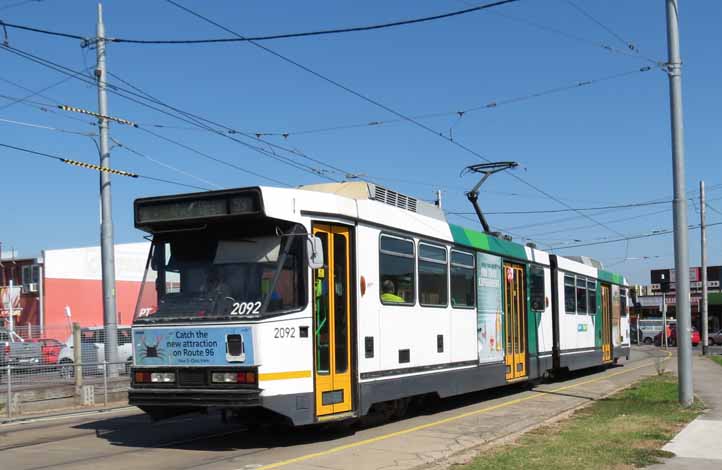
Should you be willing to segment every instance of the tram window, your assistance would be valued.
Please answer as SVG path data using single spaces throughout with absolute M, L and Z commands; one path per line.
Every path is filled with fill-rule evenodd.
M 343 373 L 347 371 L 348 365 L 348 321 L 347 274 L 346 270 L 348 265 L 347 252 L 347 240 L 345 236 L 341 234 L 333 234 L 334 252 L 334 298 L 335 302 L 334 311 L 335 359 L 335 365 L 336 373 Z
M 414 244 L 413 240 L 382 234 L 380 238 L 380 258 L 379 263 L 380 299 L 383 304 L 392 305 L 413 305 L 415 293 L 415 275 Z
M 621 313 L 621 317 L 626 317 L 628 314 L 627 292 L 627 289 L 623 288 L 620 291 Z
M 576 280 L 577 308 L 577 314 L 587 314 L 587 296 L 586 279 L 579 277 L 578 276 Z
M 544 269 L 540 266 L 532 265 L 530 268 L 530 287 L 531 309 L 537 311 L 543 311 L 545 308 L 545 297 Z
M 419 301 L 422 306 L 446 306 L 448 297 L 447 256 L 446 248 L 427 244 L 425 243 L 419 243 L 419 260 L 418 264 L 419 278 Z
M 588 313 L 592 315 L 596 314 L 596 308 L 597 310 L 596 301 L 596 281 L 589 280 L 587 282 L 588 304 Z
M 564 275 L 564 287 L 565 305 L 565 309 L 566 313 L 571 314 L 576 313 L 576 302 L 575 281 L 574 276 Z
M 451 297 L 452 307 L 457 308 L 473 308 L 475 304 L 474 285 L 474 256 L 468 253 L 452 250 L 451 253 L 451 266 L 450 271 Z

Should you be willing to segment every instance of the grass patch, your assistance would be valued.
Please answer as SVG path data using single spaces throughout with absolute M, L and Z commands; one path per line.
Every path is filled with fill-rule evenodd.
M 455 467 L 456 470 L 515 469 L 613 469 L 617 470 L 645 466 L 659 462 L 660 457 L 668 457 L 673 454 L 660 449 L 687 423 L 696 417 L 703 407 L 698 402 L 690 409 L 682 409 L 678 404 L 676 378 L 666 374 L 645 379 L 631 388 L 595 403 L 574 413 L 570 419 L 536 429 L 520 437 L 517 442 L 492 449 L 477 457 L 469 464 Z
M 718 364 L 722 366 L 722 356 L 716 355 L 714 356 L 709 356 L 710 359 Z

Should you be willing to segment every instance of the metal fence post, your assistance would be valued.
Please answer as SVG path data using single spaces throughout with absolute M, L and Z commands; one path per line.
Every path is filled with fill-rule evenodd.
M 82 384 L 82 346 L 81 329 L 79 324 L 76 321 L 73 325 L 73 352 L 75 367 L 74 366 L 75 374 L 75 381 L 76 391 L 80 391 Z
M 103 364 L 104 392 L 104 405 L 107 409 L 108 403 L 108 362 L 104 360 Z
M 7 403 L 6 401 L 8 419 L 12 419 L 12 369 L 9 363 L 6 370 L 7 378 Z

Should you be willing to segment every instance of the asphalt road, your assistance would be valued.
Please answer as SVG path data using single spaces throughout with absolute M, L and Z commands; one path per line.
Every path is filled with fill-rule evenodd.
M 36 469 L 80 469 L 131 468 L 135 470 L 150 469 L 265 470 L 273 468 L 302 469 L 402 469 L 457 460 L 487 442 L 522 431 L 621 388 L 643 376 L 656 374 L 659 348 L 644 348 L 633 349 L 631 360 L 618 367 L 591 370 L 560 381 L 536 386 L 510 386 L 441 401 L 402 420 L 365 428 L 333 426 L 294 429 L 282 433 L 270 431 L 250 433 L 239 425 L 226 425 L 216 416 L 191 416 L 153 423 L 134 407 L 107 413 L 39 420 L 0 426 L 0 447 L 2 467 L 13 470 Z

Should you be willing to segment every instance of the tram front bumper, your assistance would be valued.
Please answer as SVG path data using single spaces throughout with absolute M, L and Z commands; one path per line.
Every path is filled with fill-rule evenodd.
M 130 405 L 139 406 L 168 407 L 192 407 L 197 408 L 220 407 L 256 407 L 261 406 L 261 389 L 208 389 L 154 388 L 131 388 L 128 393 L 128 400 Z

